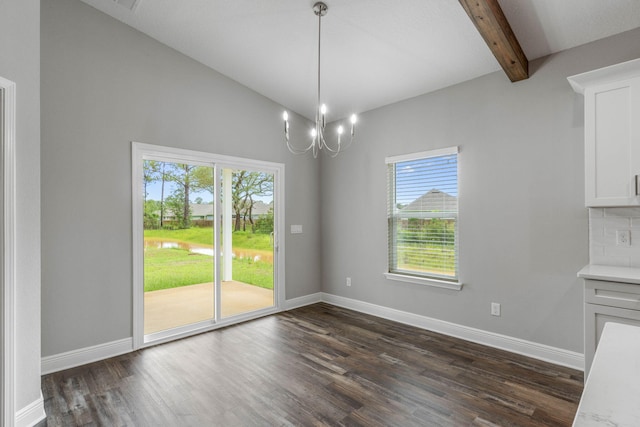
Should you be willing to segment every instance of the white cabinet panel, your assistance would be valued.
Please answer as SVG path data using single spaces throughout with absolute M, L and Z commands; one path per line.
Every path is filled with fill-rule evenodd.
M 585 376 L 589 373 L 593 358 L 605 324 L 609 322 L 636 326 L 640 326 L 640 311 L 600 305 L 594 304 L 585 304 Z
M 585 335 L 585 376 L 589 373 L 593 358 L 605 324 L 609 322 L 640 326 L 640 285 L 636 284 L 598 280 L 585 279 L 584 283 L 585 287 L 584 297 L 585 301 L 584 319 Z
M 640 60 L 635 60 L 568 78 L 576 91 L 584 94 L 585 98 L 585 198 L 586 206 L 593 207 L 616 206 L 640 206 L 640 189 L 636 180 L 640 172 Z
M 634 79 L 590 88 L 585 91 L 585 162 L 586 206 L 619 206 L 640 205 L 640 198 L 636 193 L 636 175 L 640 174 L 640 140 L 637 129 L 640 125 L 640 120 L 633 120 L 640 111 L 637 106 L 639 100 L 636 93 L 640 84 L 639 79 Z

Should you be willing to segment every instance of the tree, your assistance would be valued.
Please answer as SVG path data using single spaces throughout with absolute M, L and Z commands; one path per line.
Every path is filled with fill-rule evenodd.
M 271 234 L 274 230 L 274 214 L 273 207 L 270 207 L 265 217 L 263 217 L 256 220 L 255 225 L 253 231 L 260 234 Z
M 160 225 L 161 229 L 164 226 L 165 204 L 164 198 L 165 184 L 167 180 L 167 167 L 165 162 L 161 162 L 160 175 L 162 181 L 161 184 L 161 189 L 160 212 Z
M 160 212 L 159 219 L 159 224 L 161 228 L 163 226 L 164 212 L 164 194 L 165 182 L 167 177 L 166 164 L 167 163 L 153 160 L 144 160 L 143 165 L 143 176 L 145 212 L 145 227 L 152 224 L 157 219 L 158 215 L 147 210 L 147 199 L 148 193 L 147 189 L 149 184 L 161 180 L 161 199 L 159 202 L 159 208 Z M 155 218 L 152 222 L 150 214 Z
M 158 212 L 160 208 L 160 202 L 155 200 L 144 200 L 144 216 L 143 223 L 144 229 L 157 229 L 160 223 L 159 218 Z
M 273 195 L 273 175 L 268 173 L 258 172 L 252 172 L 245 170 L 240 170 L 232 173 L 231 193 L 230 197 L 235 218 L 234 231 L 246 230 L 247 219 L 253 228 L 254 223 L 253 218 L 253 209 L 258 197 L 262 196 L 265 197 Z M 189 184 L 191 189 L 206 190 L 214 195 L 214 183 L 213 174 L 211 168 L 198 166 L 185 172 L 189 179 Z M 229 196 L 222 194 L 225 198 Z
M 242 192 L 245 177 L 248 172 L 245 169 L 240 171 L 232 174 L 232 208 L 234 212 L 235 216 L 235 220 L 234 231 L 240 231 L 241 227 L 241 217 L 244 206 L 244 202 Z
M 213 193 L 213 175 L 211 167 L 174 163 L 169 163 L 170 168 L 167 176 L 169 180 L 175 183 L 177 187 L 172 194 L 173 200 L 173 205 L 172 210 L 177 219 L 178 217 L 175 208 L 181 208 L 179 226 L 182 228 L 189 228 L 191 215 L 190 208 L 190 195 L 192 191 L 207 190 Z M 175 199 L 179 194 L 182 199 L 179 207 Z
M 261 172 L 251 172 L 244 170 L 233 173 L 232 192 L 232 202 L 235 215 L 235 221 L 234 230 L 239 232 L 242 227 L 246 231 L 246 220 L 248 218 L 253 230 L 254 223 L 252 214 L 255 203 L 255 198 L 259 196 L 273 196 L 273 175 Z M 241 218 L 245 219 L 243 226 Z
M 143 176 L 144 194 L 143 194 L 145 202 L 148 195 L 147 186 L 152 183 L 159 179 L 161 167 L 160 162 L 152 160 L 144 160 L 143 165 Z
M 177 224 L 179 228 L 188 228 L 188 217 L 189 216 L 185 217 L 184 201 L 184 193 L 182 188 L 177 187 L 171 195 L 167 197 L 165 201 L 166 207 L 170 210 L 173 215 L 174 219 Z M 189 210 L 187 210 L 187 215 L 189 215 Z

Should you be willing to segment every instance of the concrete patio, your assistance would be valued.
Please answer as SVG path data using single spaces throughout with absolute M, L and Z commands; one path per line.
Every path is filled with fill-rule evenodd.
M 144 301 L 144 333 L 148 334 L 214 318 L 214 292 L 213 283 L 199 284 L 149 292 L 145 292 Z M 273 306 L 274 304 L 273 290 L 258 287 L 235 281 L 224 281 L 221 288 L 222 312 L 222 318 Z

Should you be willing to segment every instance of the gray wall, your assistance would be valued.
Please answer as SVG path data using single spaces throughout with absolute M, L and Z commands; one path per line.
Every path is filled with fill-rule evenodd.
M 286 299 L 321 291 L 320 267 L 317 261 L 320 251 L 318 163 L 309 157 L 295 157 L 287 151 L 282 137 L 281 106 L 76 0 L 50 0 L 42 3 L 42 309 L 42 355 L 47 356 L 132 336 L 131 140 L 142 142 L 285 163 L 286 224 L 304 224 L 304 234 L 292 236 L 286 232 Z M 291 126 L 301 132 L 308 127 L 300 117 L 294 117 Z
M 16 155 L 16 279 L 16 388 L 16 408 L 20 409 L 40 398 L 40 166 L 40 51 L 39 0 L 9 0 L 0 2 L 0 76 L 16 83 L 17 106 Z
M 640 29 L 534 61 L 530 80 L 513 84 L 500 72 L 360 115 L 358 144 L 337 158 L 318 161 L 289 155 L 281 142 L 280 106 L 76 0 L 55 0 L 42 3 L 42 240 L 43 254 L 42 355 L 46 356 L 131 336 L 131 239 L 130 140 L 286 163 L 286 225 L 303 223 L 306 234 L 287 237 L 287 299 L 322 291 L 582 353 L 582 288 L 575 272 L 588 262 L 587 212 L 584 206 L 582 99 L 571 91 L 565 76 L 640 57 Z M 466 287 L 458 292 L 386 280 L 386 209 L 385 156 L 460 145 L 460 276 Z M 501 302 L 504 315 L 498 318 L 489 316 L 489 302 Z M 353 277 L 353 287 L 344 287 L 345 276 Z
M 336 159 L 322 161 L 322 216 L 323 290 L 330 293 L 577 352 L 583 352 L 582 288 L 575 274 L 588 260 L 587 210 L 584 206 L 583 100 L 572 91 L 566 79 L 569 75 L 640 57 L 640 29 L 534 61 L 531 65 L 532 75 L 528 80 L 512 84 L 501 71 L 442 90 L 368 112 L 360 116 L 358 145 Z M 465 288 L 458 292 L 387 280 L 383 276 L 386 266 L 386 204 L 385 157 L 445 147 L 460 145 L 459 169 L 460 215 L 460 276 Z M 502 317 L 490 317 L 490 302 L 502 303 Z M 345 287 L 346 276 L 352 277 L 353 287 Z

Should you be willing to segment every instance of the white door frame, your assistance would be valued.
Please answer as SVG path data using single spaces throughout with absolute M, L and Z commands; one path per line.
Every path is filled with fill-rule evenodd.
M 285 291 L 284 262 L 284 206 L 284 164 L 249 159 L 136 142 L 132 142 L 132 220 L 133 240 L 132 244 L 133 254 L 133 345 L 135 349 L 177 339 L 281 311 L 284 306 Z M 145 342 L 144 328 L 143 249 L 143 225 L 142 198 L 143 168 L 142 163 L 144 159 L 149 159 L 172 162 L 183 160 L 185 163 L 215 166 L 217 179 L 221 168 L 249 169 L 272 173 L 274 177 L 274 223 L 276 232 L 274 236 L 274 306 L 269 308 L 224 319 L 220 319 L 219 294 L 216 298 L 216 319 L 189 326 L 155 334 Z M 220 271 L 220 266 L 216 265 L 216 276 Z M 219 221 L 219 212 L 215 212 L 215 218 Z M 219 239 L 219 233 L 215 233 L 215 239 Z M 219 283 L 218 276 L 215 283 Z
M 16 288 L 15 279 L 15 200 L 16 188 L 15 184 L 16 104 L 16 87 L 15 83 L 0 77 L 0 130 L 2 174 L 0 178 L 0 186 L 2 194 L 0 212 L 0 232 L 2 240 L 0 247 L 0 300 L 2 304 L 2 315 L 0 319 L 1 348 L 0 353 L 2 360 L 0 371 L 0 382 L 2 389 L 2 398 L 0 404 L 0 424 L 7 427 L 14 427 L 16 414 L 15 401 L 15 293 Z

